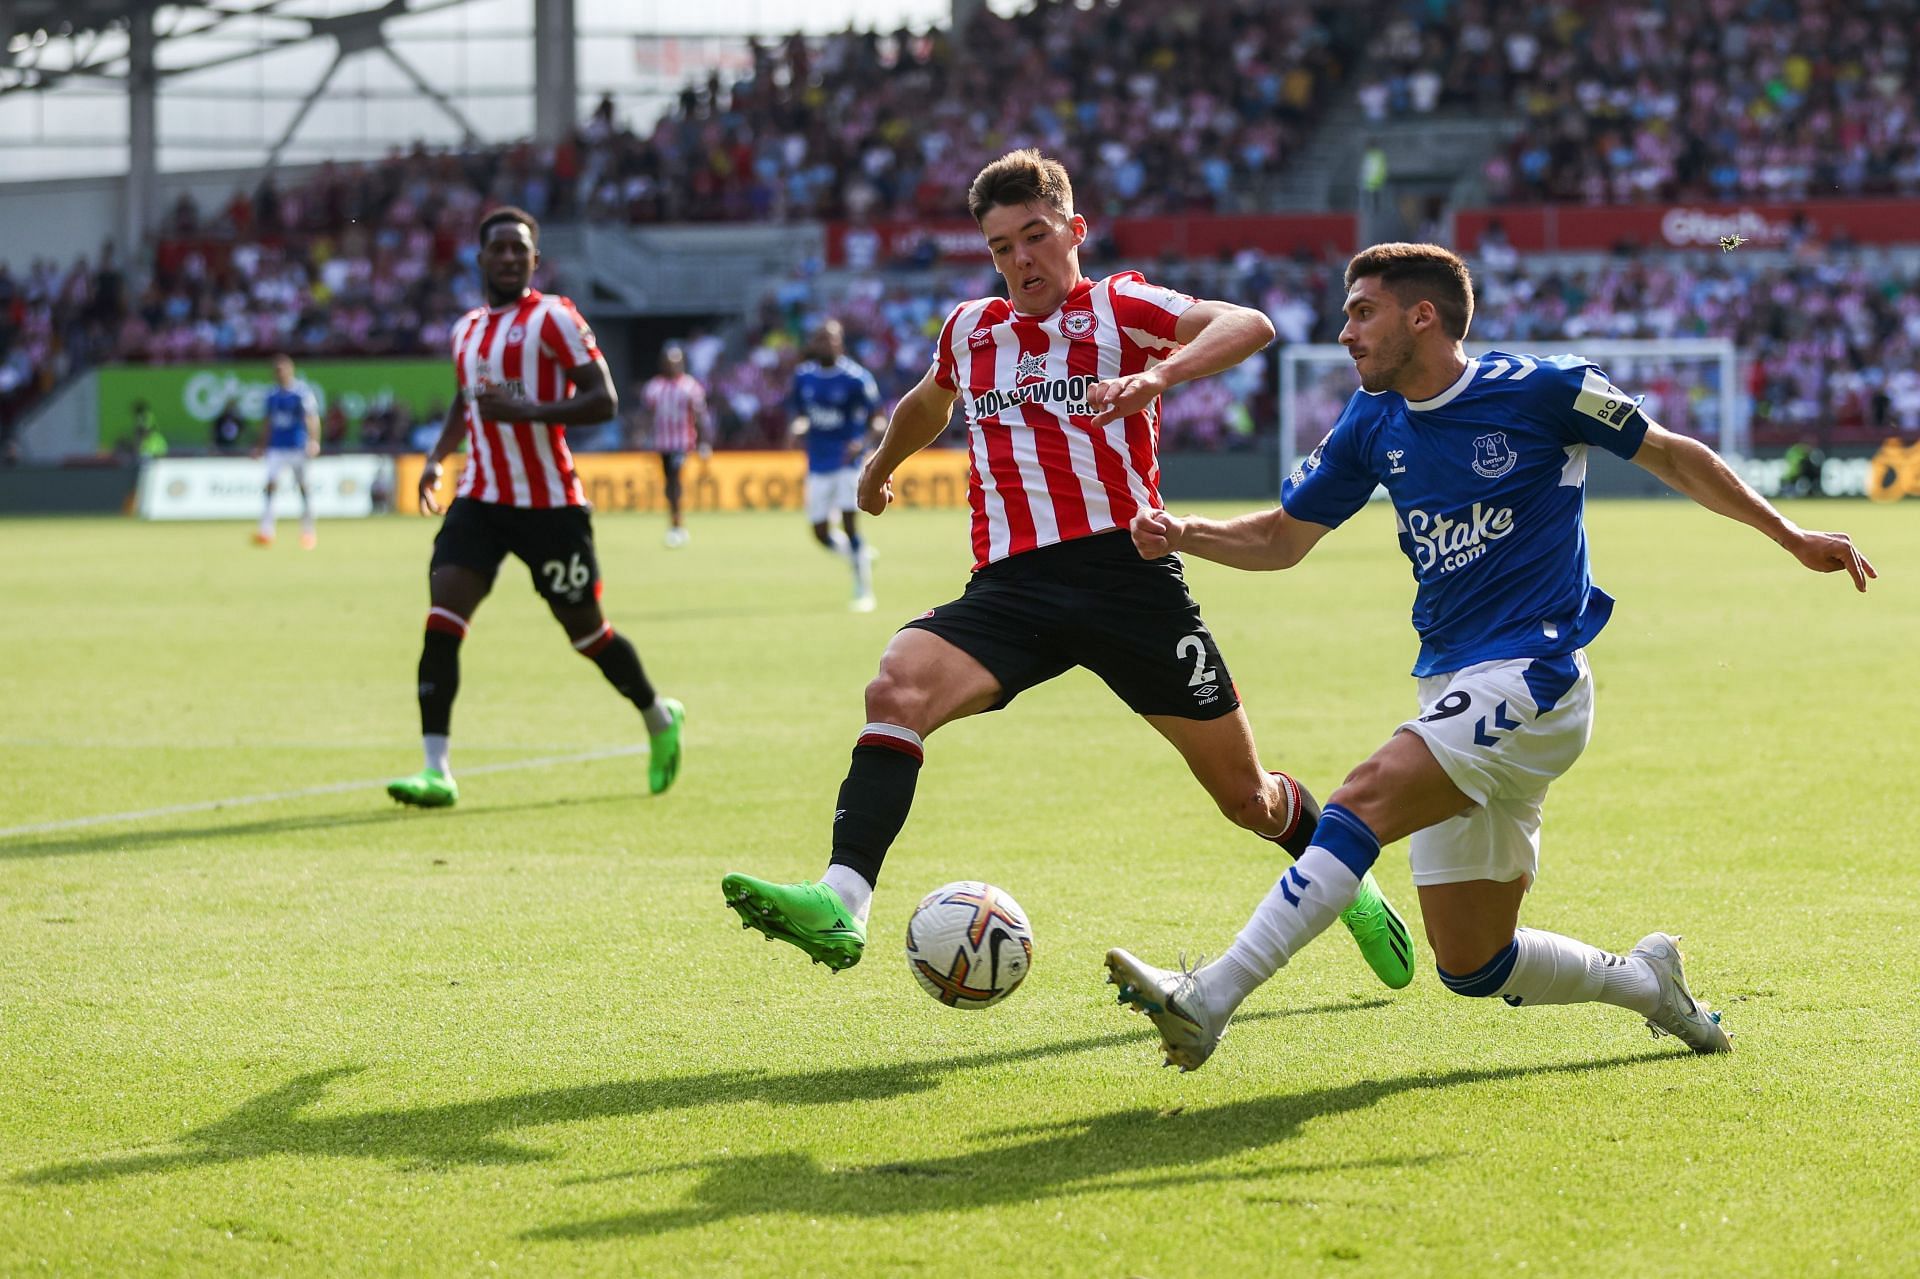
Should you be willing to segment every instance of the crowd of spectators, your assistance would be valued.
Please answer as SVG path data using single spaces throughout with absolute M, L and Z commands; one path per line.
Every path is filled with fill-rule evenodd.
M 281 350 L 304 356 L 411 354 L 442 350 L 453 319 L 480 302 L 473 231 L 488 193 L 464 180 L 462 157 L 416 152 L 377 165 L 349 168 L 327 165 L 287 187 L 264 181 L 251 193 L 237 192 L 215 218 L 205 218 L 191 198 L 183 195 L 169 217 L 146 287 L 128 302 L 117 333 L 117 354 L 130 361 L 162 363 L 268 355 Z
M 1523 351 L 1558 353 L 1597 339 L 1732 338 L 1744 359 L 1744 388 L 1722 387 L 1712 360 L 1645 357 L 1610 369 L 1623 386 L 1632 383 L 1663 423 L 1718 444 L 1721 396 L 1743 390 L 1754 443 L 1771 447 L 1811 439 L 1823 446 L 1872 444 L 1890 434 L 1920 435 L 1920 257 L 1812 244 L 1793 254 L 1728 258 L 1653 252 L 1615 255 L 1564 264 L 1520 257 L 1496 242 L 1473 256 L 1478 292 L 1472 338 Z M 945 316 L 958 301 L 999 293 L 997 276 L 982 267 L 794 279 L 779 286 L 764 301 L 743 342 L 724 350 L 716 337 L 705 338 L 698 369 L 709 383 L 724 445 L 774 447 L 784 438 L 790 382 L 811 326 L 830 314 L 845 324 L 850 353 L 873 371 L 889 404 L 923 375 Z M 1226 375 L 1177 388 L 1164 403 L 1163 442 L 1169 448 L 1246 448 L 1278 422 L 1276 359 L 1279 345 L 1338 340 L 1341 261 L 1269 258 L 1251 252 L 1215 261 L 1135 263 L 1154 280 L 1191 293 L 1256 306 L 1274 320 L 1280 343 Z M 1333 363 L 1314 411 L 1328 423 L 1354 387 L 1350 370 Z M 1088 261 L 1096 275 L 1123 265 Z
M 0 462 L 10 461 L 16 452 L 15 427 L 25 411 L 68 373 L 112 352 L 118 319 L 124 304 L 125 278 L 110 244 L 94 262 L 82 257 L 64 268 L 46 259 L 33 261 L 17 276 L 9 263 L 0 259 Z
M 1620 255 L 1587 267 L 1551 270 L 1517 259 L 1503 269 L 1481 269 L 1474 333 L 1479 338 L 1533 349 L 1558 337 L 1576 351 L 1583 339 L 1731 337 L 1746 360 L 1754 442 L 1774 446 L 1812 437 L 1823 445 L 1872 443 L 1888 435 L 1920 433 L 1920 262 L 1911 254 L 1813 247 L 1769 262 L 1752 258 L 1722 261 L 1678 254 Z
M 1447 106 L 1514 117 L 1523 127 L 1514 141 L 1488 164 L 1484 177 L 1495 201 L 1577 201 L 1593 203 L 1920 193 L 1920 0 L 1701 0 L 1694 4 L 1659 0 L 1551 0 L 1519 8 L 1478 0 L 1421 0 L 1381 27 L 1358 96 L 1370 119 L 1419 115 Z
M 1920 0 L 1705 0 L 1697 5 L 1556 0 L 1511 13 L 1483 0 L 1383 0 L 1341 7 L 1198 0 L 1166 5 L 1046 0 L 1011 18 L 983 12 L 963 34 L 859 33 L 749 44 L 749 66 L 736 81 L 693 84 L 650 130 L 628 131 L 605 101 L 569 140 L 439 153 L 417 148 L 374 161 L 271 176 L 213 209 L 183 196 L 165 217 L 154 256 L 125 271 L 110 248 L 93 260 L 0 269 L 0 455 L 23 408 L 71 372 L 103 358 L 155 363 L 259 357 L 439 354 L 452 320 L 479 300 L 471 228 L 486 206 L 514 202 L 547 219 L 945 218 L 982 155 L 1031 142 L 1071 165 L 1082 209 L 1092 213 L 1231 209 L 1288 161 L 1351 69 L 1364 61 L 1359 100 L 1372 119 L 1457 107 L 1514 113 L 1527 128 L 1485 175 L 1498 198 L 1600 200 L 1920 191 Z M 1854 251 L 1791 254 L 1784 266 L 1623 256 L 1598 267 L 1542 272 L 1489 245 L 1478 337 L 1518 343 L 1547 337 L 1730 335 L 1752 353 L 1756 430 L 1762 439 L 1823 421 L 1841 433 L 1913 426 L 1920 409 L 1915 281 Z M 775 443 L 784 428 L 783 396 L 806 326 L 832 309 L 892 398 L 922 373 L 938 325 L 953 301 L 994 291 L 986 270 L 926 264 L 915 274 L 806 275 L 778 287 L 738 339 L 702 343 L 729 441 Z M 1153 277 L 1267 309 L 1287 337 L 1332 339 L 1332 268 L 1245 254 L 1225 262 L 1147 264 Z M 1231 448 L 1272 417 L 1271 368 L 1250 366 L 1241 383 L 1185 387 L 1166 407 L 1169 442 Z
M 1284 166 L 1342 82 L 1364 41 L 1372 5 L 1275 5 L 1252 0 L 1185 0 L 1180 4 L 1043 2 L 1009 18 L 982 10 L 957 40 L 947 32 L 856 33 L 751 45 L 751 69 L 732 85 L 715 77 L 683 94 L 678 107 L 643 134 L 617 130 L 609 107 L 588 131 L 581 183 L 590 214 L 634 220 L 952 216 L 954 194 L 970 180 L 982 157 L 1020 145 L 1039 145 L 1068 163 L 1089 212 L 1229 209 L 1259 180 Z

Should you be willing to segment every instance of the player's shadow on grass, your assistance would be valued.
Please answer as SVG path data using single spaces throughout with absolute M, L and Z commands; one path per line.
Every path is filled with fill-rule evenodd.
M 707 1106 L 744 1104 L 815 1105 L 884 1100 L 936 1089 L 947 1074 L 1141 1044 L 1144 1036 L 1128 1030 L 1023 1048 L 955 1055 L 931 1060 L 778 1075 L 742 1070 L 559 1088 L 409 1110 L 376 1110 L 333 1116 L 308 1115 L 334 1081 L 359 1073 L 361 1067 L 347 1066 L 309 1073 L 253 1099 L 226 1116 L 169 1142 L 171 1149 L 52 1165 L 18 1174 L 16 1182 L 33 1185 L 85 1183 L 144 1173 L 160 1173 L 278 1155 L 390 1159 L 418 1165 L 529 1163 L 553 1158 L 552 1151 L 515 1143 L 502 1135 L 521 1129 Z M 1386 1006 L 1387 999 L 1258 1012 L 1243 1021 L 1367 1010 Z
M 58 837 L 0 839 L 0 861 L 66 855 L 141 851 L 185 842 L 268 837 L 410 821 L 453 823 L 486 816 L 627 801 L 643 802 L 646 795 L 612 793 L 520 803 L 492 803 L 420 814 L 395 805 L 363 811 L 148 830 L 119 828 L 114 832 L 97 831 Z
M 758 1215 L 879 1217 L 936 1210 L 945 1213 L 1101 1192 L 1237 1181 L 1287 1174 L 1421 1165 L 1453 1156 L 1445 1152 L 1309 1165 L 1264 1165 L 1253 1171 L 1192 1170 L 1197 1164 L 1276 1147 L 1296 1137 L 1307 1122 L 1358 1112 L 1396 1095 L 1546 1075 L 1578 1075 L 1672 1057 L 1663 1052 L 1623 1055 L 1599 1061 L 1494 1069 L 1463 1069 L 1439 1075 L 1412 1075 L 1264 1096 L 1208 1108 L 1171 1113 L 1145 1107 L 987 1135 L 987 1140 L 1032 1134 L 1032 1138 L 938 1158 L 832 1168 L 822 1166 L 810 1155 L 783 1152 L 702 1161 L 705 1176 L 683 1207 L 553 1225 L 522 1234 L 532 1241 L 591 1241 L 649 1235 Z

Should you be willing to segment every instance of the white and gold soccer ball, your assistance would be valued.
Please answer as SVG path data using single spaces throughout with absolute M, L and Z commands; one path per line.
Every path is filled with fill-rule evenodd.
M 1032 957 L 1032 932 L 1025 913 L 1008 893 L 980 881 L 958 881 L 934 890 L 919 903 L 909 920 L 905 950 L 908 966 L 926 993 L 948 1006 L 965 1009 L 987 1008 L 1016 990 L 1029 971 Z

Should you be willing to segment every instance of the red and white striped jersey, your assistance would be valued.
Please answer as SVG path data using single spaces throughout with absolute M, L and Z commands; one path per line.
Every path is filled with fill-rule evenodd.
M 534 421 L 498 422 L 483 418 L 472 400 L 488 386 L 504 385 L 512 394 L 540 403 L 558 402 L 574 392 L 566 372 L 590 362 L 600 355 L 593 333 L 568 298 L 531 291 L 513 304 L 473 310 L 455 323 L 450 340 L 458 384 L 467 401 L 469 459 L 460 479 L 457 495 L 485 502 L 531 508 L 587 505 L 565 438 L 565 426 Z
M 706 396 L 701 384 L 690 374 L 682 373 L 674 377 L 656 375 L 643 386 L 642 397 L 649 411 L 654 449 L 661 452 L 687 452 L 696 448 L 698 442 L 697 421 L 706 413 Z
M 1086 395 L 1095 382 L 1146 371 L 1179 347 L 1174 326 L 1195 299 L 1148 283 L 1135 271 L 1077 284 L 1058 310 L 1046 316 L 1022 316 L 1004 297 L 963 302 L 946 319 L 935 355 L 933 378 L 943 388 L 957 392 L 965 405 L 971 448 L 969 495 L 976 569 L 1014 554 L 1128 525 L 1138 509 L 1159 508 L 1157 447 L 1160 403 L 1156 400 L 1138 413 L 1093 430 Z

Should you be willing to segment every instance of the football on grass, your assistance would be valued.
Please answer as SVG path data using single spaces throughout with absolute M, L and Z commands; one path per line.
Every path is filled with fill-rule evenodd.
M 917 981 L 930 995 L 947 1006 L 966 1009 L 987 1008 L 1011 994 L 1028 974 L 1032 953 L 1032 933 L 1025 913 L 1008 893 L 980 881 L 957 881 L 937 889 L 922 899 L 909 920 L 906 943 L 906 960 Z

